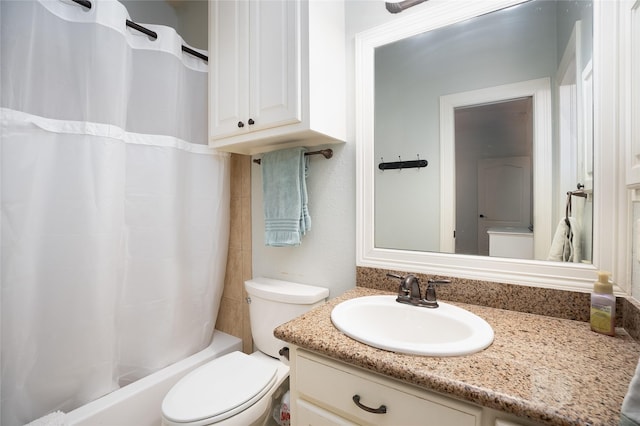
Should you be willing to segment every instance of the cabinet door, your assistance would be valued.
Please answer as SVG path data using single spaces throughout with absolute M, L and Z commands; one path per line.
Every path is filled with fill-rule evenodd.
M 248 131 L 249 91 L 249 2 L 241 1 L 224 0 L 209 2 L 209 50 L 210 54 L 209 71 L 210 98 L 209 103 L 210 128 L 209 133 L 211 137 L 216 138 L 228 135 L 242 133 Z M 243 127 L 239 127 L 240 122 Z
M 250 12 L 250 101 L 249 118 L 254 123 L 249 127 L 251 131 L 300 122 L 301 118 L 300 31 L 300 1 L 286 0 L 264 0 L 249 2 Z

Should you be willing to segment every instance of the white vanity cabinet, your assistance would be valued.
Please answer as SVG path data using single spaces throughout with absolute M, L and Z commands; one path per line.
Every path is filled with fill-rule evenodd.
M 291 382 L 293 415 L 292 424 L 301 425 L 341 425 L 360 424 L 383 425 L 408 425 L 412 424 L 446 426 L 481 426 L 482 408 L 476 406 L 408 386 L 396 381 L 336 362 L 298 349 L 291 374 Z M 357 406 L 353 399 L 354 395 L 359 395 L 361 405 L 380 411 L 383 405 L 387 413 L 371 413 Z
M 344 141 L 346 137 L 345 94 L 346 77 L 345 72 L 344 7 L 343 1 L 298 0 L 232 1 L 222 0 L 209 2 L 209 145 L 220 150 L 245 154 L 252 154 L 295 145 L 310 146 Z
M 446 426 L 530 426 L 536 424 L 515 416 L 462 401 L 410 385 L 342 363 L 296 347 L 290 347 L 291 367 L 290 381 L 291 391 L 292 424 L 303 426 L 397 425 Z M 378 413 L 369 412 L 358 406 L 354 399 L 355 394 L 359 396 L 359 403 Z

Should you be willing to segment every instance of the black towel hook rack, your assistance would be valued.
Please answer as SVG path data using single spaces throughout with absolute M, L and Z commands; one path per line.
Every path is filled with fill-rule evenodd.
M 419 154 L 417 160 L 402 161 L 400 156 L 398 157 L 399 161 L 391 162 L 384 162 L 384 158 L 381 158 L 381 161 L 377 167 L 381 170 L 397 169 L 416 168 L 422 168 L 428 166 L 428 161 L 423 159 L 419 159 Z

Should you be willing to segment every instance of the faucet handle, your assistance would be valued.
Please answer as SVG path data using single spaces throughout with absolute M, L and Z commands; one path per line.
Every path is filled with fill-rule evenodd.
M 406 287 L 405 282 L 405 277 L 396 274 L 388 273 L 387 272 L 387 277 L 395 278 L 400 280 L 400 282 L 398 290 L 398 297 L 407 297 L 409 294 L 410 289 Z
M 435 284 L 447 284 L 451 282 L 450 280 L 441 280 L 429 279 L 428 282 L 423 301 L 427 307 L 433 307 L 437 308 L 438 306 L 436 292 L 435 288 Z
M 428 284 L 448 284 L 452 282 L 449 280 L 444 279 L 440 280 L 429 279 L 428 282 Z

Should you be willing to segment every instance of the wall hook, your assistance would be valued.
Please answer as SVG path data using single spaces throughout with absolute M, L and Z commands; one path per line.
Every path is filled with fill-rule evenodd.
M 416 168 L 420 168 L 425 167 L 429 164 L 427 160 L 421 160 L 416 160 L 408 161 L 386 162 L 381 162 L 378 167 L 381 170 L 393 169 Z

